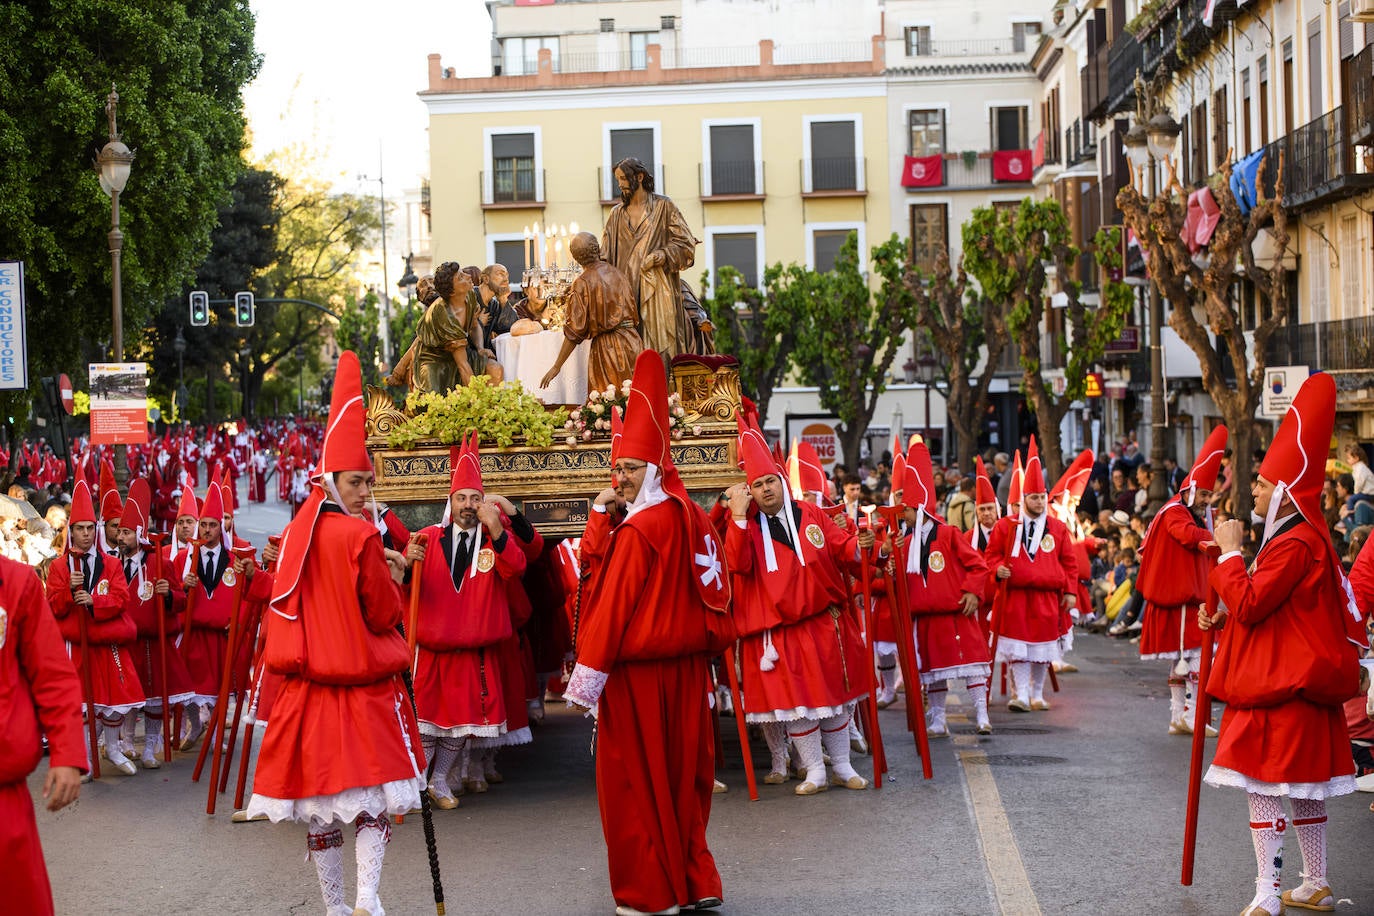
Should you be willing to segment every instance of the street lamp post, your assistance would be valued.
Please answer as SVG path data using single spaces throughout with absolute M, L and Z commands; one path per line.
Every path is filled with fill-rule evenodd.
M 186 350 L 186 341 L 183 335 L 183 326 L 177 325 L 177 333 L 172 345 L 178 360 L 178 384 L 174 399 L 177 419 L 181 420 L 181 413 L 185 408 L 189 399 L 184 383 L 184 354 Z
M 386 205 L 384 187 L 384 175 L 381 169 L 381 160 L 379 151 L 379 176 L 375 179 L 379 186 L 379 203 L 381 219 L 383 284 L 381 293 L 383 314 L 381 339 L 382 339 L 383 362 L 390 364 L 393 358 L 390 336 L 390 319 L 391 319 L 387 262 L 387 234 Z M 374 180 L 362 174 L 359 178 L 364 181 Z
M 113 85 L 105 106 L 109 129 L 108 141 L 97 156 L 96 163 L 101 188 L 111 199 L 111 228 L 108 238 L 112 267 L 112 353 L 114 362 L 123 362 L 122 322 L 122 291 L 121 260 L 123 240 L 119 219 L 119 196 L 127 184 L 135 154 L 118 138 L 116 111 L 119 97 Z M 115 450 L 115 481 L 122 488 L 128 481 L 127 450 L 125 445 L 119 443 Z
M 304 347 L 298 345 L 295 350 L 295 354 L 298 365 L 298 413 L 303 416 L 304 412 L 303 401 L 304 396 L 303 375 Z
M 1147 91 L 1142 81 L 1137 80 L 1137 121 L 1122 140 L 1133 169 L 1147 171 L 1149 196 L 1152 200 L 1159 192 L 1157 177 L 1158 163 L 1169 160 L 1181 128 L 1152 91 Z M 1162 345 L 1163 303 L 1157 280 L 1152 277 L 1150 287 L 1151 421 L 1150 461 L 1152 473 L 1149 489 L 1149 513 L 1156 513 L 1167 499 L 1167 484 L 1163 470 L 1167 421 L 1163 373 Z
M 918 377 L 924 387 L 923 439 L 928 440 L 930 432 L 933 427 L 931 420 L 931 389 L 934 383 L 936 375 L 936 361 L 931 353 L 925 350 L 917 361 L 918 369 Z M 944 446 L 942 441 L 941 461 L 944 461 Z

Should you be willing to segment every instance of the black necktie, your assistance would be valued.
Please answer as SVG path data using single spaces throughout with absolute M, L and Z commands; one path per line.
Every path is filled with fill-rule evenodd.
M 469 532 L 461 531 L 459 535 L 459 540 L 452 570 L 452 577 L 455 588 L 460 588 L 466 570 L 471 560 Z
M 789 534 L 785 525 L 779 517 L 774 516 L 770 516 L 768 522 L 771 536 L 776 541 L 790 548 L 793 546 Z
M 88 554 L 82 556 L 83 589 L 89 593 L 94 594 L 94 589 L 95 585 L 92 575 L 92 565 L 90 555 Z
M 987 545 L 987 537 L 985 532 L 980 525 L 978 528 L 977 546 L 980 551 L 986 549 Z
M 124 569 L 126 581 L 131 582 L 134 575 L 134 564 L 131 559 L 124 562 Z

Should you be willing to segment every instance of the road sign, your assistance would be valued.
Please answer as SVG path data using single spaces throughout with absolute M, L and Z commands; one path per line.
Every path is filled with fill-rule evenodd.
M 74 407 L 74 392 L 72 384 L 68 376 L 64 373 L 58 376 L 58 385 L 60 397 L 63 408 L 67 415 L 72 415 Z
M 1265 368 L 1260 411 L 1262 415 L 1274 418 L 1280 417 L 1288 411 L 1301 384 L 1310 376 L 1309 367 L 1305 366 L 1285 366 L 1269 367 Z

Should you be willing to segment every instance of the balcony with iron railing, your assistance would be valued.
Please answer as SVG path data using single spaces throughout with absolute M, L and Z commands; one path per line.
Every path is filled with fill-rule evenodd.
M 755 160 L 713 160 L 699 165 L 699 177 L 700 197 L 705 200 L 752 200 L 764 198 L 764 164 Z
M 509 169 L 500 168 L 479 172 L 479 186 L 483 209 L 512 209 L 542 207 L 544 203 L 544 172 L 530 167 L 518 167 Z
M 925 67 L 942 63 L 967 63 L 969 58 L 983 58 L 996 59 L 1019 58 L 1028 60 L 1036 45 L 1036 39 L 1009 36 L 1002 38 L 915 39 L 909 42 L 903 38 L 890 38 L 885 41 L 885 55 L 888 65 L 893 68 L 912 67 Z
M 1280 154 L 1284 163 L 1284 206 L 1299 212 L 1356 195 L 1374 187 L 1374 174 L 1356 155 L 1355 143 L 1348 125 L 1345 108 L 1338 107 L 1266 146 L 1265 195 L 1272 194 Z
M 1374 145 L 1374 43 L 1370 43 L 1351 60 L 1350 71 L 1352 81 L 1350 86 L 1351 100 L 1349 108 L 1349 129 L 1352 142 L 1367 145 Z
M 1218 0 L 1215 5 L 1213 21 L 1210 26 L 1204 21 L 1208 0 L 1177 0 L 1171 4 L 1166 3 L 1162 11 L 1140 39 L 1143 49 L 1142 69 L 1147 76 L 1153 75 L 1161 66 L 1169 73 L 1175 72 L 1195 57 L 1220 34 L 1226 32 L 1226 24 L 1236 17 L 1237 11 L 1235 0 Z
M 1081 87 L 1085 118 L 1097 120 L 1105 117 L 1110 96 L 1110 56 L 1111 46 L 1104 44 L 1089 55 L 1081 71 Z
M 994 190 L 1006 188 L 1022 188 L 1031 186 L 1033 169 L 1028 171 L 1023 180 L 1013 181 L 993 178 L 993 153 L 989 151 L 964 153 L 945 153 L 942 157 L 943 180 L 941 184 L 916 187 L 905 187 L 906 193 L 913 194 L 955 190 Z
M 866 194 L 866 160 L 854 156 L 844 157 L 814 157 L 800 161 L 801 192 L 804 197 L 852 197 Z
M 1144 61 L 1143 48 L 1131 32 L 1123 32 L 1110 46 L 1108 56 L 1107 99 L 1105 110 L 1106 114 L 1114 114 L 1132 109 L 1134 105 L 1134 81 L 1137 73 L 1143 69 Z
M 1092 120 L 1075 120 L 1071 126 L 1064 131 L 1065 164 L 1071 166 L 1095 158 L 1097 148 L 1096 128 Z
M 1290 324 L 1281 328 L 1269 339 L 1266 351 L 1267 365 L 1307 365 L 1312 371 L 1341 372 L 1369 372 L 1374 369 L 1374 316 L 1365 315 L 1347 319 L 1299 324 Z
M 1043 168 L 1049 166 L 1057 166 L 1062 164 L 1062 149 L 1060 136 L 1057 132 L 1049 130 L 1042 130 L 1037 135 L 1032 145 L 1032 171 L 1037 173 Z

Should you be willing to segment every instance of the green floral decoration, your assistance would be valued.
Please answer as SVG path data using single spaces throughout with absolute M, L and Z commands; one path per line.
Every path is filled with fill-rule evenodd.
M 445 394 L 412 391 L 407 397 L 406 406 L 411 418 L 393 428 L 387 442 L 392 448 L 411 449 L 423 440 L 436 440 L 442 444 L 457 444 L 474 428 L 484 445 L 492 443 L 499 447 L 509 447 L 519 439 L 528 447 L 545 448 L 552 446 L 555 430 L 561 430 L 568 416 L 564 408 L 550 411 L 516 381 L 493 385 L 488 377 L 478 375 L 468 385 L 457 387 Z

